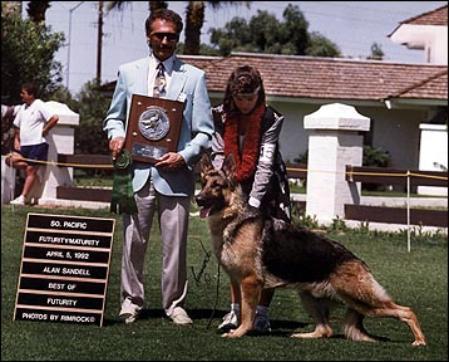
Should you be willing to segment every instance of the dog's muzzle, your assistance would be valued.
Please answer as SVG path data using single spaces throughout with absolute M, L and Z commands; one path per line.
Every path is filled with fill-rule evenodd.
M 206 218 L 208 217 L 213 206 L 213 203 L 212 203 L 200 193 L 195 198 L 195 200 L 197 204 L 200 208 L 200 217 L 202 218 Z

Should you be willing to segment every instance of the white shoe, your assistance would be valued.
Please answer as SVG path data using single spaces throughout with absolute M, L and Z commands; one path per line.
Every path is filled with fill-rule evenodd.
M 126 298 L 122 304 L 122 306 L 119 315 L 119 319 L 124 320 L 125 324 L 129 324 L 135 322 L 142 308 L 142 307 L 139 306 L 131 302 L 130 298 Z
M 187 312 L 181 307 L 177 306 L 179 307 L 175 307 L 171 315 L 169 316 L 175 324 L 180 325 L 189 325 L 193 324 L 193 323 L 192 319 L 188 316 Z
M 240 323 L 239 318 L 239 316 L 237 312 L 233 310 L 232 310 L 224 316 L 223 319 L 222 323 L 217 328 L 221 331 L 226 332 L 232 329 L 237 329 Z
M 22 195 L 21 195 L 15 199 L 11 201 L 10 200 L 10 204 L 15 205 L 26 205 L 27 203 L 27 202 L 26 198 Z
M 271 332 L 271 327 L 268 316 L 267 314 L 261 314 L 256 312 L 256 314 L 253 326 L 253 330 L 263 333 Z

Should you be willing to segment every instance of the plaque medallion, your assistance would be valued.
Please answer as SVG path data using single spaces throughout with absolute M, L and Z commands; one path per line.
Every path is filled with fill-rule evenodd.
M 133 161 L 149 163 L 156 163 L 165 154 L 169 152 L 177 152 L 177 147 L 180 135 L 183 118 L 183 113 L 184 103 L 179 101 L 133 94 L 131 102 L 131 106 L 127 128 L 124 149 L 128 151 L 131 156 Z
M 168 116 L 166 112 L 163 108 L 156 106 L 150 106 L 141 114 L 139 118 L 138 123 L 139 130 L 144 137 L 150 141 L 158 141 L 164 138 L 168 134 L 170 127 L 170 122 Z

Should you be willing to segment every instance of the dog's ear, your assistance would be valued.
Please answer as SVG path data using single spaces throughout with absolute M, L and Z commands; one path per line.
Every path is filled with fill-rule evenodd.
M 222 169 L 225 174 L 229 179 L 234 180 L 235 176 L 236 167 L 236 163 L 233 155 L 231 154 L 229 154 L 225 159 L 222 166 Z
M 200 167 L 201 176 L 205 175 L 208 172 L 212 169 L 214 168 L 211 161 L 210 157 L 208 153 L 204 153 L 201 158 L 199 163 Z

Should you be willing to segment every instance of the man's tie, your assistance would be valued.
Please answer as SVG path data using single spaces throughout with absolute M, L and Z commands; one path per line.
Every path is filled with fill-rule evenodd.
M 165 96 L 166 92 L 166 80 L 164 72 L 164 67 L 163 62 L 159 63 L 157 67 L 158 71 L 155 79 L 153 92 L 153 96 L 156 97 L 161 97 Z

